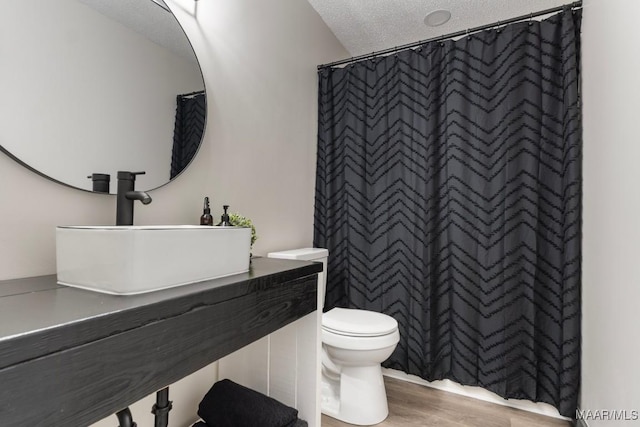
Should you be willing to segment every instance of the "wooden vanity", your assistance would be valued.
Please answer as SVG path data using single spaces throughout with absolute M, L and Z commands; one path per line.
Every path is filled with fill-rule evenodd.
M 318 263 L 262 258 L 255 258 L 248 273 L 136 296 L 113 296 L 57 285 L 55 275 L 0 281 L 0 425 L 4 427 L 17 426 L 85 426 L 100 420 L 165 387 L 209 364 L 317 310 L 317 276 L 323 267 Z

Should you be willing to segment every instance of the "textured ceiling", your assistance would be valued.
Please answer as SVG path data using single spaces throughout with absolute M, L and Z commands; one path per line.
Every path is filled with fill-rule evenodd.
M 386 49 L 500 21 L 566 4 L 570 4 L 573 0 L 308 0 L 352 56 L 356 56 Z M 451 11 L 451 19 L 443 25 L 436 27 L 427 27 L 424 23 L 424 19 L 427 14 L 437 9 L 445 9 Z

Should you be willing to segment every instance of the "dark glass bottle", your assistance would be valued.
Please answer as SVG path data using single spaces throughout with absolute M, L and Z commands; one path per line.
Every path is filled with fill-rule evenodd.
M 211 214 L 210 213 L 209 198 L 205 196 L 204 201 L 203 215 L 200 218 L 200 225 L 212 226 L 213 224 L 213 218 Z

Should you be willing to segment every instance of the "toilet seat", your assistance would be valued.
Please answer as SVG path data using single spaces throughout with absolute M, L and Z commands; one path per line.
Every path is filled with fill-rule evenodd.
M 391 346 L 395 346 L 399 341 L 399 332 L 396 330 L 389 334 L 377 336 L 364 337 L 360 336 L 350 336 L 341 334 L 337 334 L 323 328 L 321 333 L 323 345 L 326 345 L 346 350 L 352 350 L 367 351 L 384 349 Z
M 398 329 L 398 323 L 394 318 L 385 314 L 371 311 L 356 309 L 334 308 L 322 315 L 322 329 L 335 334 L 356 337 L 376 337 L 391 334 Z
M 396 345 L 399 341 L 398 322 L 390 316 L 380 313 L 356 309 L 335 308 L 322 315 L 322 343 L 328 345 L 347 350 L 376 350 Z

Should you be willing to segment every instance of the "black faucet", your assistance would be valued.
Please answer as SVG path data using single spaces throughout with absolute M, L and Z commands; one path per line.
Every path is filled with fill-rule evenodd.
M 135 181 L 136 175 L 146 174 L 143 172 L 118 171 L 117 176 L 118 181 L 117 190 L 116 224 L 116 226 L 127 225 L 133 225 L 133 213 L 134 211 L 133 200 L 140 200 L 144 205 L 151 203 L 152 199 L 146 192 L 140 191 L 135 191 Z

